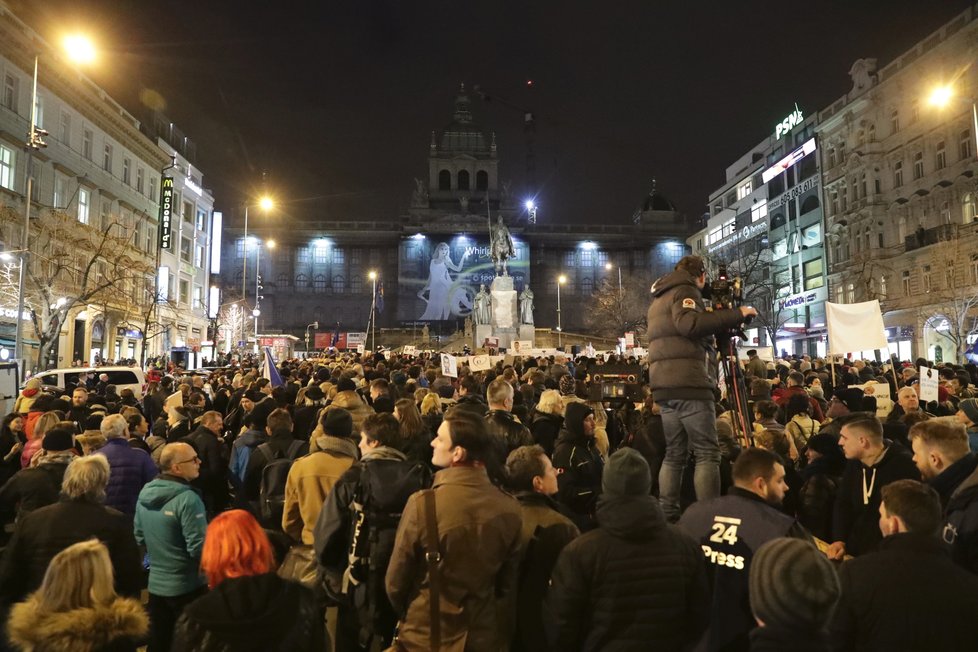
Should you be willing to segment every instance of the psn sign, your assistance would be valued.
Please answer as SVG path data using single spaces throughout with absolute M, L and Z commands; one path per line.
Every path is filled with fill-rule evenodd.
M 780 140 L 781 137 L 789 133 L 795 127 L 802 123 L 803 119 L 802 113 L 795 103 L 795 110 L 780 122 L 776 126 L 776 140 Z

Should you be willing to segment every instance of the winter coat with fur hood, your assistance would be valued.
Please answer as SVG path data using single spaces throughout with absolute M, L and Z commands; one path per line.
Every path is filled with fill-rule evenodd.
M 35 596 L 13 606 L 7 625 L 7 632 L 10 640 L 18 649 L 30 652 L 135 652 L 148 633 L 149 620 L 139 601 L 127 598 L 118 598 L 108 605 L 74 609 L 69 611 L 52 613 L 42 611 Z

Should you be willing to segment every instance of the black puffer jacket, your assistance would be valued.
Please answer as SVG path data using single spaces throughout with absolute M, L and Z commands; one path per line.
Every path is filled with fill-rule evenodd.
M 601 490 L 601 481 L 604 462 L 595 444 L 594 436 L 586 436 L 583 429 L 583 420 L 594 411 L 583 403 L 569 403 L 565 415 L 564 427 L 559 436 L 553 455 L 553 464 L 558 474 L 558 501 L 570 510 L 572 519 L 577 527 L 583 532 L 595 527 L 594 515 L 598 497 Z
M 548 456 L 552 456 L 555 444 L 563 422 L 563 416 L 542 412 L 534 410 L 530 429 L 535 442 L 544 448 Z
M 225 580 L 209 593 L 199 598 L 185 608 L 176 625 L 172 649 L 200 652 L 295 652 L 318 651 L 326 649 L 322 615 L 316 605 L 312 591 L 300 585 L 280 578 L 273 573 Z
M 648 311 L 648 323 L 650 374 L 650 386 L 659 402 L 672 399 L 701 400 L 713 400 L 717 382 L 716 375 L 717 364 L 714 335 L 722 330 L 738 326 L 744 320 L 739 310 L 706 311 L 701 293 L 692 276 L 683 270 L 677 270 L 658 279 L 652 286 L 653 299 Z
M 666 522 L 657 501 L 651 497 L 626 497 L 602 500 L 598 507 L 599 528 L 576 539 L 565 547 L 555 567 L 544 613 L 552 650 L 685 650 L 698 640 L 708 623 L 710 595 L 704 557 L 700 546 L 689 536 Z
M 528 428 L 515 417 L 512 413 L 505 410 L 493 409 L 485 417 L 489 432 L 493 435 L 495 440 L 500 446 L 500 450 L 503 454 L 502 459 L 503 463 L 510 452 L 521 446 L 534 444 L 534 440 Z M 501 448 L 504 443 L 505 449 Z

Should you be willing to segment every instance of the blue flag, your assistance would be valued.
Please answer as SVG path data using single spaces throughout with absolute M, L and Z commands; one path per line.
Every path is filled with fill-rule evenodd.
M 331 341 L 331 346 L 336 347 L 339 341 L 339 329 L 340 325 L 338 321 L 334 330 Z
M 376 310 L 378 313 L 382 313 L 384 309 L 384 288 L 383 283 L 381 281 L 376 300 Z
M 273 388 L 281 386 L 284 384 L 275 364 L 274 358 L 272 356 L 270 347 L 264 347 L 264 358 L 262 368 L 262 376 L 268 380 Z

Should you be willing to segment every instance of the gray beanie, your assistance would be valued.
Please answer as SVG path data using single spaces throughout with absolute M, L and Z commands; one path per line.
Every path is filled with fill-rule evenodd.
M 633 448 L 623 448 L 612 454 L 604 468 L 602 476 L 602 493 L 604 497 L 643 496 L 651 495 L 651 474 L 649 466 L 644 457 Z
M 841 594 L 840 582 L 832 564 L 811 542 L 792 538 L 779 538 L 770 541 L 761 546 L 751 560 L 749 583 L 750 604 L 754 615 L 766 625 L 786 627 L 795 630 L 803 629 L 807 631 L 824 629 L 830 620 Z

